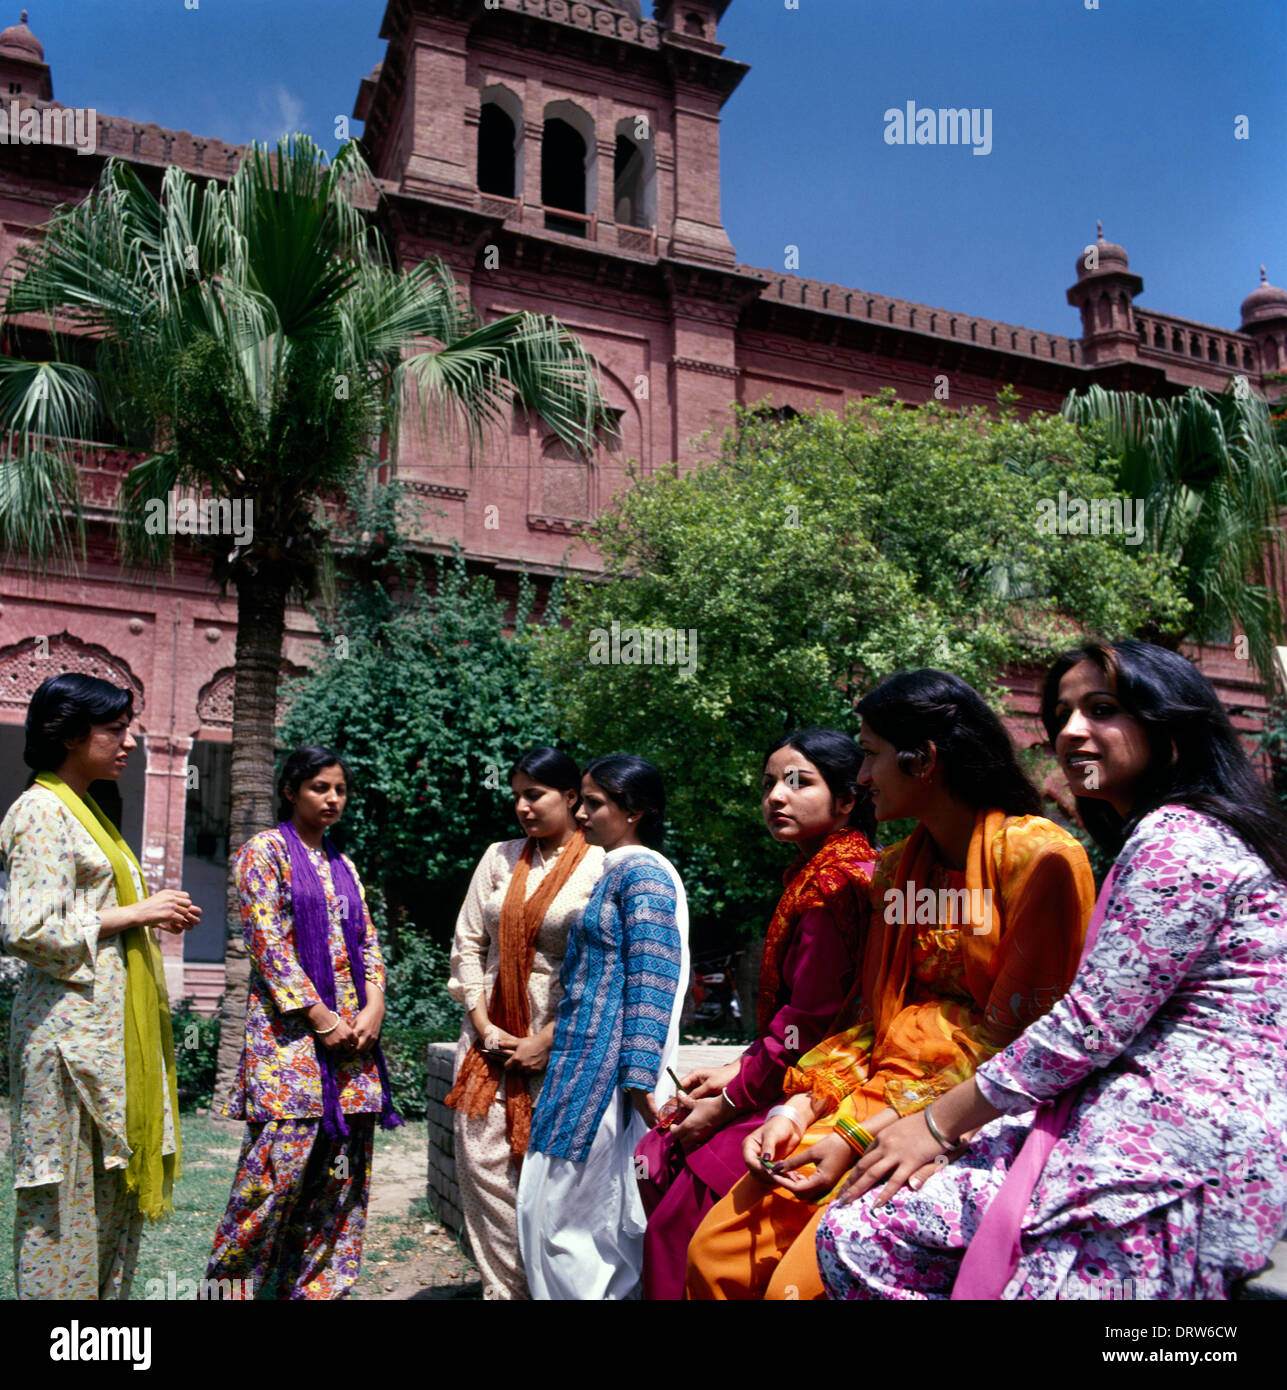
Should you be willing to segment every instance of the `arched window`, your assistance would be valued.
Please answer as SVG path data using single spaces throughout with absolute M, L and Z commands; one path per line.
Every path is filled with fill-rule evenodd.
M 617 123 L 614 165 L 614 220 L 618 225 L 645 228 L 654 226 L 656 222 L 655 189 L 655 165 L 651 127 L 644 117 L 623 119 Z M 646 131 L 644 138 L 636 138 L 636 131 L 641 135 Z
M 587 236 L 587 225 L 584 216 L 593 204 L 595 194 L 592 159 L 595 148 L 593 123 L 587 113 L 568 101 L 557 101 L 546 107 L 542 145 L 541 200 L 547 211 L 545 223 L 547 229 L 579 236 Z M 581 214 L 579 218 L 559 217 L 559 212 Z
M 516 196 L 516 154 L 517 134 L 514 121 L 497 103 L 487 102 L 481 109 L 479 129 L 477 182 L 480 192 L 511 199 Z
M 705 37 L 705 24 L 702 16 L 695 12 L 691 11 L 686 14 L 684 21 L 684 33 L 700 37 Z

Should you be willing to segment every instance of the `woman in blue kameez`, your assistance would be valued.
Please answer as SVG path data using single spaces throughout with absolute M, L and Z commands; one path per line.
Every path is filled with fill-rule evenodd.
M 530 1290 L 536 1299 L 619 1300 L 638 1297 L 646 1220 L 635 1179 L 633 1151 L 674 1089 L 666 1070 L 673 1067 L 689 971 L 687 903 L 677 870 L 651 845 L 661 841 L 665 798 L 660 774 L 642 758 L 619 754 L 594 761 L 584 772 L 578 820 L 589 843 L 605 849 L 604 872 L 571 935 L 561 974 L 562 993 L 546 1078 L 535 1112 L 518 1191 L 519 1241 Z

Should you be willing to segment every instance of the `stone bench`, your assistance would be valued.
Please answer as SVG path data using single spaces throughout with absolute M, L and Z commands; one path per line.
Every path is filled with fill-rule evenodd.
M 453 1082 L 455 1043 L 439 1043 L 428 1046 L 428 1198 L 440 1222 L 455 1234 L 464 1234 L 454 1160 L 453 1112 L 442 1103 Z M 1287 1300 L 1287 1241 L 1282 1241 L 1272 1251 L 1270 1267 L 1257 1278 L 1249 1281 L 1240 1297 L 1249 1300 Z M 681 1075 L 699 1066 L 720 1065 L 735 1058 L 742 1049 L 736 1046 L 689 1046 L 680 1046 L 677 1072 Z

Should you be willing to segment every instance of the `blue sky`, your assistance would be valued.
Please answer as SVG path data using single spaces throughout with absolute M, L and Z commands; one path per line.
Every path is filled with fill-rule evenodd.
M 1084 0 L 797 0 L 732 0 L 719 32 L 728 54 L 752 67 L 725 109 L 722 136 L 724 221 L 741 261 L 782 269 L 787 245 L 799 247 L 799 273 L 1050 331 L 1079 334 L 1078 316 L 1063 299 L 1078 255 L 1102 217 L 1107 238 L 1126 245 L 1146 306 L 1231 328 L 1265 261 L 1274 284 L 1287 285 L 1287 4 L 1282 0 L 1099 0 L 1095 10 Z M 195 10 L 176 0 L 27 0 L 32 31 L 44 42 L 60 101 L 239 142 L 303 128 L 332 148 L 335 117 L 350 114 L 360 78 L 384 55 L 378 33 L 385 0 L 200 0 Z M 975 107 L 992 111 L 992 151 L 981 158 L 965 147 L 886 144 L 884 112 L 912 100 L 920 107 Z M 1236 117 L 1247 116 L 1250 139 L 1235 140 Z

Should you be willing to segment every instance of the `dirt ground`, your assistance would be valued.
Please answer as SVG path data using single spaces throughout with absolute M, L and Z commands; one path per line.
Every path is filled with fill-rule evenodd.
M 428 1215 L 426 1200 L 427 1137 L 423 1120 L 378 1136 L 361 1276 L 351 1296 L 358 1299 L 391 1301 L 461 1299 L 482 1301 L 482 1290 L 475 1265 L 464 1253 L 454 1236 Z

